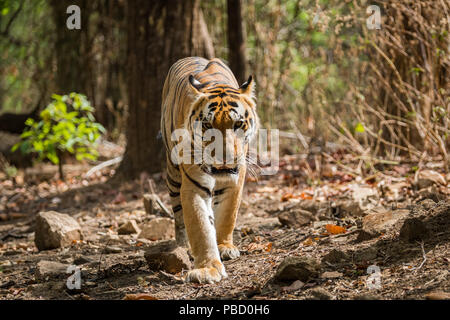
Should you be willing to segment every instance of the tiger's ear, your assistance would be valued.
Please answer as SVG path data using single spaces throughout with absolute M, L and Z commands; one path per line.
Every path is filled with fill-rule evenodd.
M 202 85 L 199 81 L 195 79 L 193 75 L 189 75 L 189 82 L 191 87 L 195 94 L 200 94 L 203 86 Z
M 247 81 L 242 84 L 239 88 L 240 93 L 243 94 L 247 95 L 251 97 L 254 97 L 255 86 L 255 82 L 253 81 L 253 77 L 250 75 Z

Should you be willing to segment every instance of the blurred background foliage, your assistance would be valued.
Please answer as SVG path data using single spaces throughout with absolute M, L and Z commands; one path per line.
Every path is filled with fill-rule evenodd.
M 371 167 L 382 159 L 394 159 L 405 155 L 417 160 L 426 155 L 439 155 L 448 166 L 450 91 L 449 83 L 450 49 L 449 34 L 450 4 L 443 0 L 358 1 L 340 0 L 242 0 L 242 17 L 245 36 L 247 74 L 254 75 L 257 85 L 258 112 L 264 126 L 284 130 L 300 141 L 295 144 L 288 140 L 283 151 L 288 152 L 310 151 L 311 145 L 317 145 L 326 152 L 327 142 L 334 142 L 359 156 Z M 26 113 L 48 104 L 52 93 L 66 94 L 58 91 L 57 75 L 58 29 L 52 16 L 52 1 L 38 0 L 0 0 L 0 113 Z M 83 22 L 83 47 L 79 54 L 84 58 L 79 65 L 85 75 L 82 88 L 75 88 L 86 95 L 96 108 L 96 117 L 108 130 L 108 138 L 118 142 L 124 134 L 128 107 L 126 83 L 126 26 L 125 21 L 126 1 L 93 0 L 84 2 L 87 22 Z M 230 55 L 227 33 L 227 0 L 222 0 L 200 1 L 206 24 L 214 46 L 215 55 L 227 61 Z M 378 5 L 381 9 L 381 29 L 369 30 L 366 24 L 369 15 L 366 10 L 369 5 Z

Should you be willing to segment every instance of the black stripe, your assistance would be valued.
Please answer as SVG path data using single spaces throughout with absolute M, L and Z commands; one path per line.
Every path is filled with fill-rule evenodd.
M 172 191 L 171 188 L 170 189 L 168 182 L 167 184 L 167 179 L 166 182 L 166 186 L 169 191 L 169 195 L 171 193 L 177 193 L 177 191 Z
M 230 101 L 229 103 L 228 101 L 228 105 L 232 106 L 234 108 L 239 108 L 239 105 L 235 102 Z
M 172 209 L 174 213 L 178 212 L 178 211 L 182 210 L 182 205 L 176 205 L 178 206 L 174 206 Z
M 169 189 L 169 193 L 170 197 L 176 197 L 180 196 L 180 193 L 178 192 L 174 192 Z
M 167 176 L 167 181 L 173 186 L 177 188 L 180 188 L 181 187 L 181 183 L 179 183 L 173 180 L 169 175 L 168 173 Z
M 227 188 L 223 188 L 223 189 L 214 190 L 214 196 L 220 195 L 224 193 Z
M 186 172 L 184 172 L 187 178 L 195 185 L 206 193 L 210 197 L 212 197 L 212 191 L 207 188 L 203 186 L 198 182 L 190 177 Z
M 227 68 L 222 64 L 217 61 L 212 61 L 210 62 L 206 65 L 206 66 L 204 70 L 208 69 L 208 68 L 214 64 L 216 64 L 225 69 Z

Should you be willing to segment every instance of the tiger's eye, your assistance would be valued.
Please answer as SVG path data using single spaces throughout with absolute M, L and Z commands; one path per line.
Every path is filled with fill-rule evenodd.
M 234 130 L 236 130 L 242 127 L 243 125 L 243 121 L 236 121 L 234 124 Z
M 211 123 L 207 122 L 203 122 L 202 124 L 204 129 L 207 130 L 212 128 L 212 127 Z

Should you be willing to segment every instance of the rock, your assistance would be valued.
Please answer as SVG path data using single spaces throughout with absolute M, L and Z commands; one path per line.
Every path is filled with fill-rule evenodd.
M 441 291 L 434 291 L 425 295 L 425 298 L 428 300 L 450 300 L 450 293 L 445 292 Z
M 159 215 L 159 214 L 161 210 L 157 202 L 157 200 L 153 194 L 144 194 L 143 197 L 143 202 L 145 210 L 148 215 Z
M 308 281 L 309 279 L 318 277 L 319 273 L 320 267 L 319 263 L 314 259 L 303 257 L 294 257 L 288 257 L 283 260 L 279 266 L 275 275 L 275 280 L 283 282 L 288 281 L 300 280 L 304 282 Z
M 138 238 L 142 238 L 152 240 L 164 240 L 173 239 L 175 236 L 175 225 L 173 220 L 168 218 L 155 218 L 146 224 L 142 227 L 142 231 L 139 233 Z
M 177 246 L 175 241 L 164 241 L 155 244 L 149 247 L 145 252 L 144 256 L 151 270 L 162 270 L 172 274 L 191 269 L 192 264 L 191 263 L 186 249 L 181 247 Z
M 141 232 L 141 230 L 138 226 L 136 221 L 135 220 L 131 220 L 121 225 L 117 231 L 119 235 L 137 234 Z
M 36 216 L 35 239 L 35 244 L 39 250 L 46 250 L 69 246 L 76 240 L 81 240 L 83 237 L 80 226 L 77 221 L 68 215 L 59 213 L 54 211 L 50 211 L 46 212 L 41 212 Z
M 326 290 L 322 288 L 314 288 L 309 290 L 308 291 L 308 299 L 317 300 L 329 300 L 333 299 L 333 295 Z
M 293 209 L 288 211 L 280 213 L 278 216 L 278 219 L 281 224 L 292 228 L 299 228 L 306 225 L 310 223 L 314 218 L 311 212 L 305 210 L 299 209 Z
M 54 279 L 57 278 L 57 279 L 66 277 L 71 276 L 67 272 L 69 265 L 60 263 L 58 262 L 41 260 L 38 263 L 35 270 L 35 279 L 39 281 L 44 281 L 50 278 Z
M 418 240 L 422 240 L 428 237 L 429 231 L 425 223 L 421 219 L 417 218 L 410 218 L 405 220 L 403 225 L 400 230 L 399 238 L 403 240 L 409 242 L 413 242 Z
M 295 280 L 291 285 L 283 287 L 282 288 L 283 291 L 290 292 L 296 291 L 302 288 L 305 284 L 305 283 L 299 280 Z
M 421 170 L 416 174 L 415 179 L 415 186 L 419 189 L 427 188 L 433 185 L 441 185 L 446 186 L 447 184 L 445 177 L 439 173 L 433 170 Z
M 447 198 L 448 197 L 444 194 L 440 194 L 437 189 L 438 188 L 432 187 L 431 190 L 425 189 L 420 190 L 416 193 L 423 199 L 430 199 L 437 203 L 443 200 L 446 200 Z
M 77 257 L 73 260 L 73 264 L 77 265 L 81 265 L 94 262 L 94 260 L 90 258 L 83 256 L 79 256 Z
M 409 210 L 404 209 L 398 210 L 393 211 L 384 209 L 378 209 L 378 211 L 373 211 L 363 218 L 362 224 L 362 228 L 359 233 L 357 240 L 359 242 L 368 240 L 378 236 L 388 231 L 400 220 L 404 218 L 409 215 Z
M 115 246 L 106 246 L 105 249 L 105 253 L 121 253 L 123 251 L 122 248 Z
M 322 258 L 322 264 L 326 264 L 326 262 L 333 264 L 343 261 L 347 260 L 348 258 L 347 254 L 342 251 L 335 249 L 333 249 L 326 255 Z
M 436 202 L 432 199 L 428 198 L 426 199 L 425 199 L 419 202 L 419 203 L 425 210 L 429 210 L 436 205 Z
M 348 200 L 346 201 L 339 201 L 335 206 L 335 212 L 336 212 L 335 216 L 342 217 L 346 216 L 357 217 L 363 216 L 365 212 L 363 207 L 361 206 L 359 202 L 352 200 Z
M 328 224 L 335 224 L 336 222 L 337 221 L 329 220 L 324 220 L 322 221 L 317 221 L 313 222 L 313 227 L 314 229 L 318 229 L 322 227 L 324 227 Z
M 330 279 L 339 278 L 343 276 L 343 274 L 339 272 L 335 271 L 326 271 L 328 272 L 324 272 L 320 277 L 326 279 Z
M 377 249 L 372 247 L 368 247 L 355 252 L 354 257 L 353 257 L 355 261 L 359 263 L 364 262 L 368 262 L 373 260 L 377 258 L 378 251 Z

